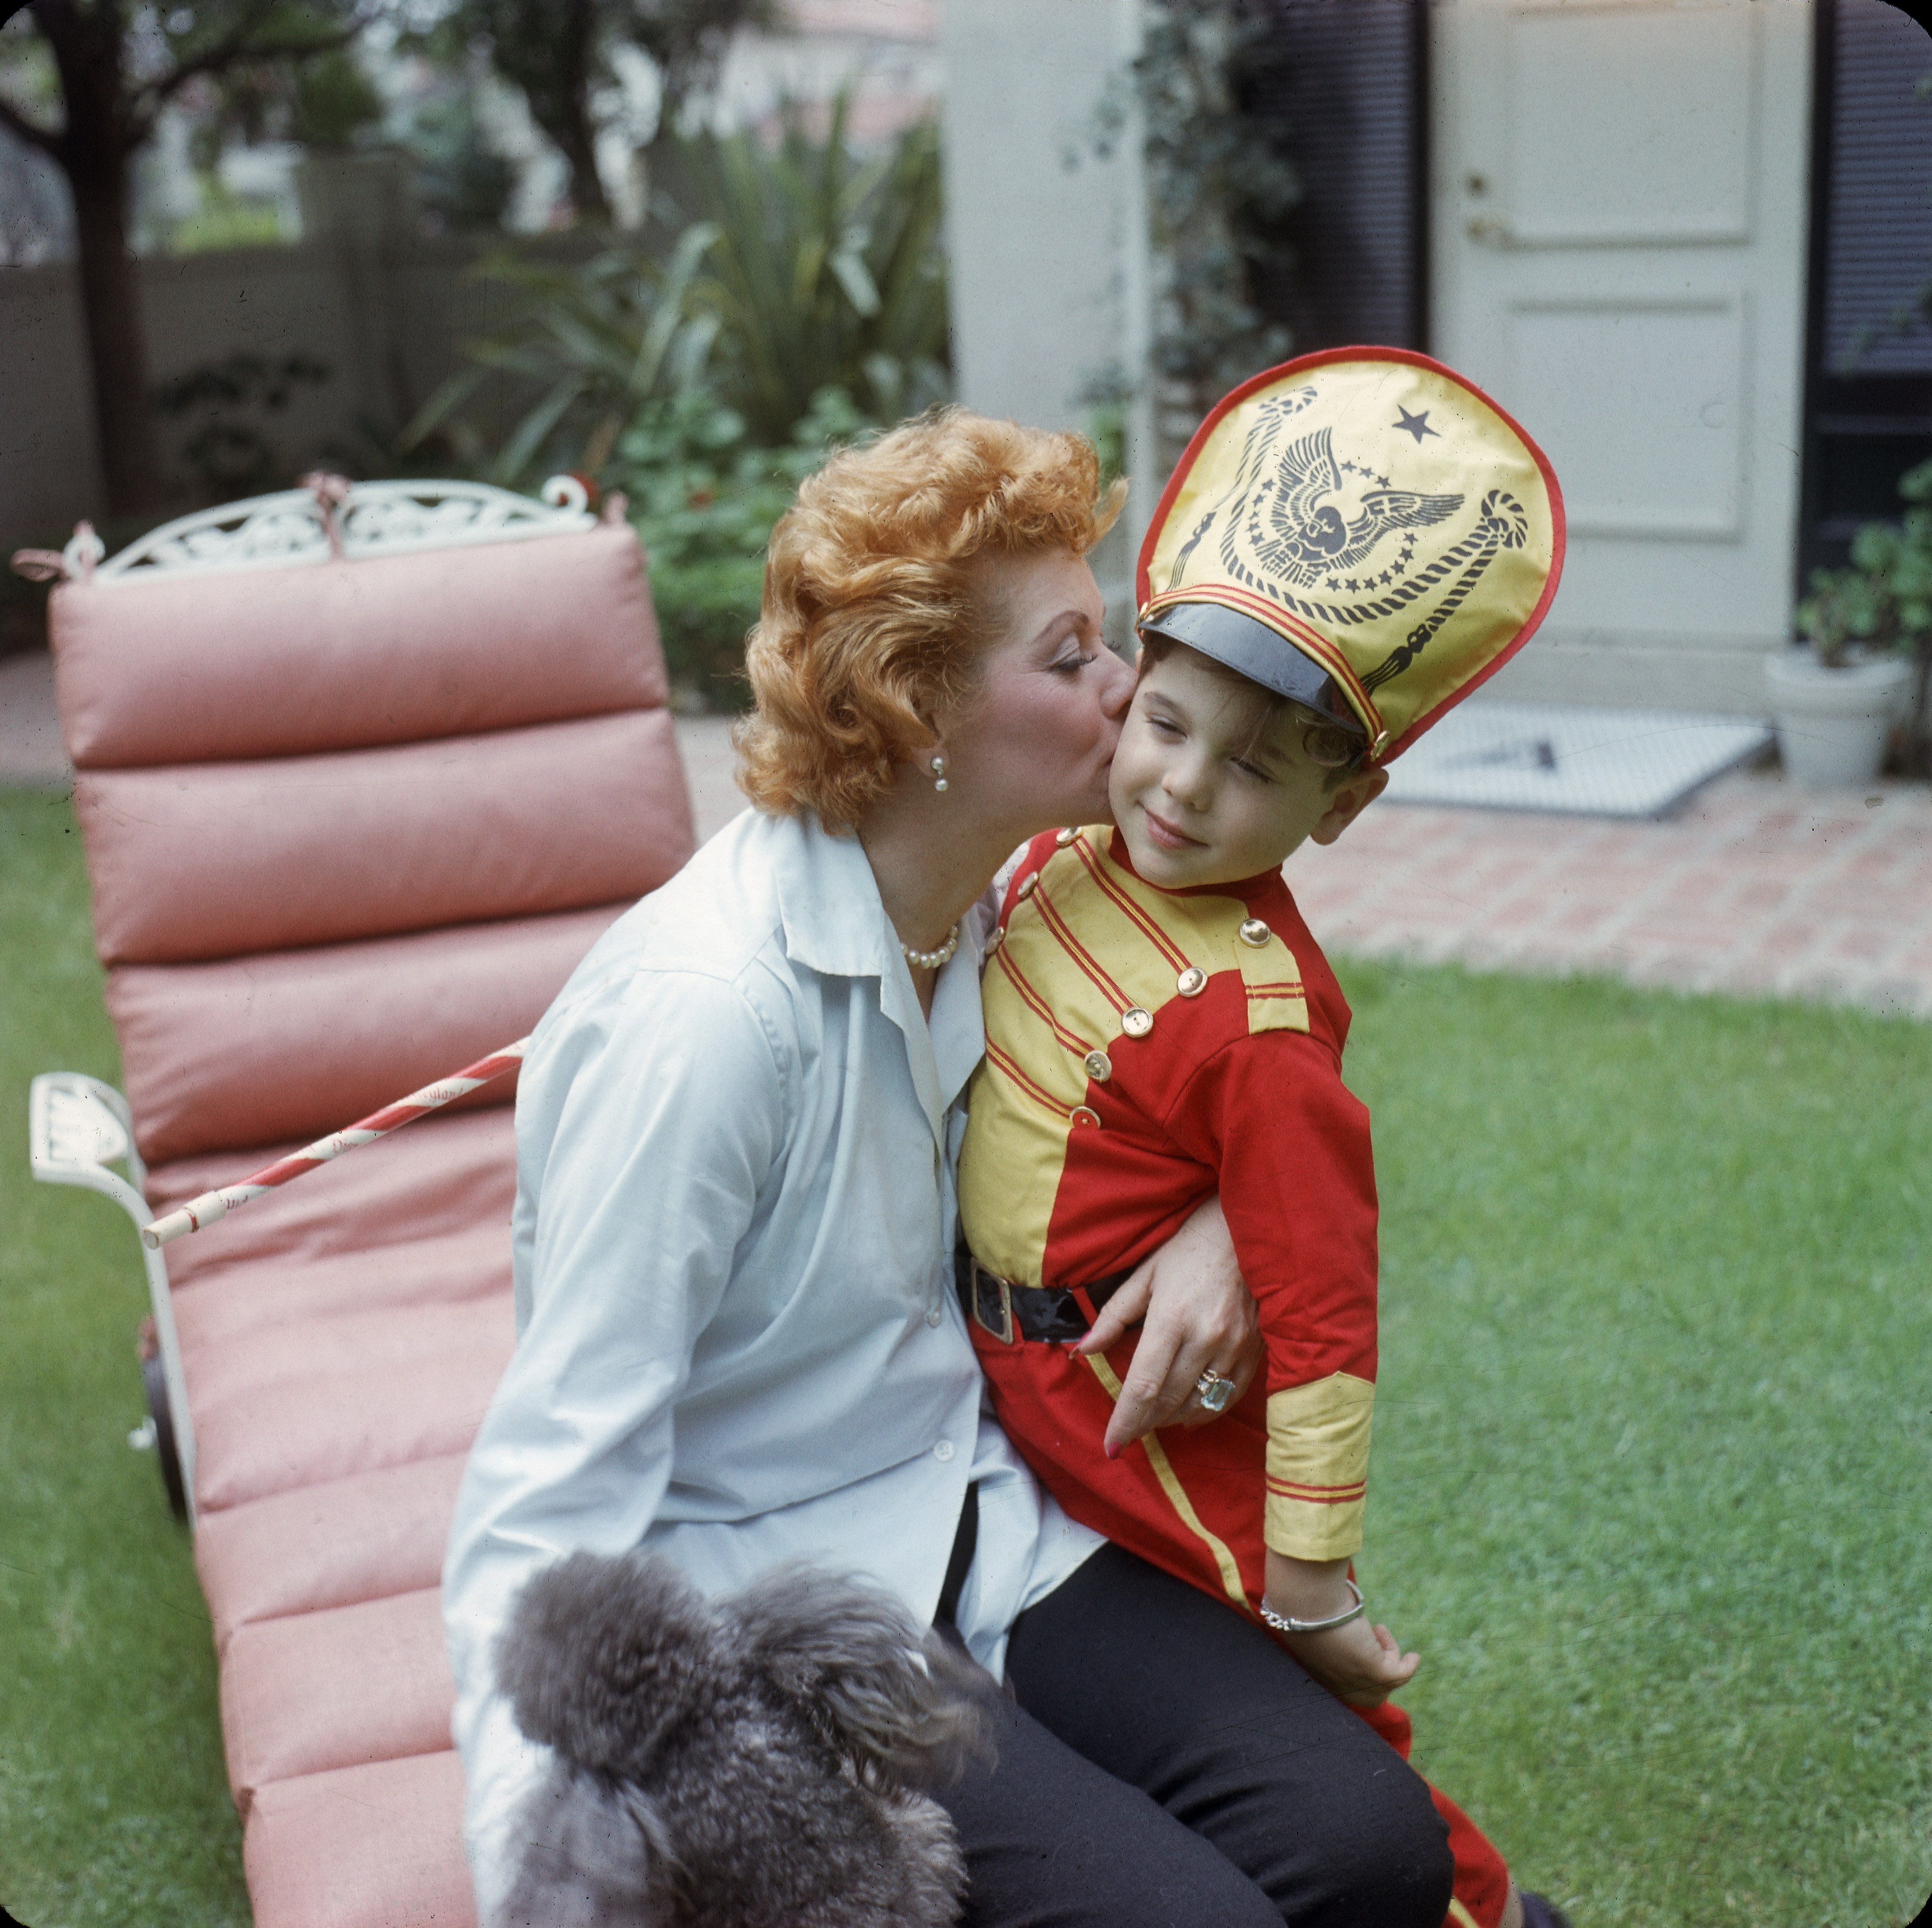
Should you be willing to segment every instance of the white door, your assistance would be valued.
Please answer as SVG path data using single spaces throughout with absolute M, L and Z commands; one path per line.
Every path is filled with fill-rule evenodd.
M 1570 541 L 1564 583 L 1543 632 L 1485 692 L 1501 697 L 1758 712 L 1765 708 L 1760 655 L 1789 636 L 1798 486 L 1810 113 L 1810 10 L 1805 0 L 1435 0 L 1432 351 L 1487 390 L 1548 451 L 1566 496 Z

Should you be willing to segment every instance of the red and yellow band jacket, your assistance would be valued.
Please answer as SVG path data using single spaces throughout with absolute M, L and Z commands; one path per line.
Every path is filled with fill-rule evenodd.
M 1053 1342 L 1000 1341 L 976 1321 L 970 1326 L 1002 1425 L 1070 1514 L 1203 1588 L 1251 1608 L 1264 1589 L 1264 1548 L 1313 1561 L 1345 1557 L 1359 1549 L 1376 1367 L 1376 1204 L 1367 1114 L 1340 1079 L 1348 1008 L 1278 871 L 1231 884 L 1169 892 L 1138 879 L 1117 835 L 1104 826 L 1036 838 L 1010 885 L 982 985 L 988 1051 L 971 1087 L 958 1186 L 964 1236 L 981 1264 L 1017 1285 L 1084 1287 L 1130 1267 L 1169 1237 L 1202 1198 L 1218 1189 L 1243 1274 L 1257 1301 L 1266 1347 L 1266 1369 L 1240 1405 L 1214 1425 L 1161 1432 L 1110 1462 L 1102 1438 L 1133 1340 L 1090 1360 Z

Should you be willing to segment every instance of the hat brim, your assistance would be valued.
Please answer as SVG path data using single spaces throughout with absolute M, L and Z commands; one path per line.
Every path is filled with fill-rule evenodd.
M 1147 614 L 1137 625 L 1142 634 L 1158 634 L 1210 658 L 1264 688 L 1300 704 L 1367 740 L 1369 733 L 1334 677 L 1313 659 L 1294 648 L 1284 649 L 1279 631 L 1218 601 L 1171 602 Z

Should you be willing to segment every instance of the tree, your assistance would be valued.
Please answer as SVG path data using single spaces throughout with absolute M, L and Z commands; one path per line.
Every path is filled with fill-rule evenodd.
M 579 219 L 608 224 L 611 211 L 596 168 L 593 93 L 616 80 L 608 55 L 614 46 L 633 44 L 650 58 L 660 76 L 661 104 L 653 149 L 663 147 L 686 101 L 710 85 L 734 35 L 742 28 L 771 26 L 778 15 L 778 0 L 461 0 L 448 24 L 466 37 L 488 38 L 493 64 L 504 78 L 523 88 L 533 118 L 563 154 L 570 171 L 569 196 Z
M 346 46 L 372 17 L 377 0 L 212 0 L 164 10 L 129 0 L 29 0 L 26 20 L 5 36 L 12 43 L 36 35 L 57 79 L 61 119 L 52 126 L 0 95 L 0 124 L 48 155 L 64 172 L 72 195 L 98 447 L 110 514 L 132 514 L 159 506 L 164 493 L 158 436 L 151 411 L 140 286 L 128 239 L 130 160 L 152 135 L 160 109 L 192 82 L 269 62 L 298 63 Z

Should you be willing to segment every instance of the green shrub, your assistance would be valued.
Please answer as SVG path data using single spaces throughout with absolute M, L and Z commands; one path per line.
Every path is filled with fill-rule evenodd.
M 767 449 L 750 439 L 745 420 L 700 388 L 649 403 L 621 438 L 604 477 L 631 496 L 631 518 L 646 549 L 666 658 L 680 697 L 719 709 L 742 706 L 742 641 L 759 613 L 766 544 L 771 526 L 790 505 L 799 484 L 834 448 L 862 436 L 871 426 L 842 388 L 822 389 L 784 446 Z

